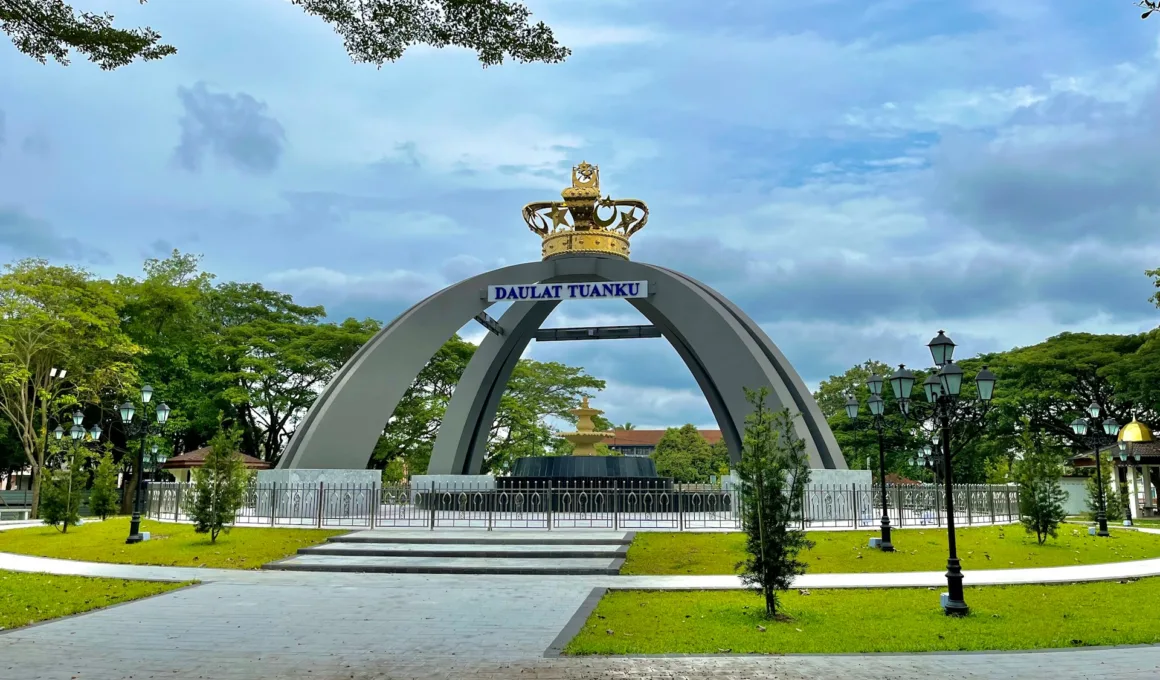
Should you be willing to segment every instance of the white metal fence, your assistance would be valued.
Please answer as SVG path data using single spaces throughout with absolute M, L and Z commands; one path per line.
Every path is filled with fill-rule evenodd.
M 738 490 L 693 485 L 672 487 L 528 484 L 492 489 L 466 485 L 413 486 L 409 485 L 318 485 L 290 484 L 251 484 L 235 521 L 236 525 L 327 527 L 403 527 L 436 529 L 446 527 L 557 529 L 582 528 L 692 530 L 739 530 L 743 521 Z M 875 528 L 882 514 L 881 491 L 876 485 L 808 487 L 803 498 L 802 526 L 807 529 Z M 955 485 L 953 489 L 956 525 L 1010 523 L 1019 517 L 1017 488 L 1006 485 Z M 941 526 L 945 523 L 944 488 L 926 484 L 887 486 L 887 507 L 892 526 Z M 187 521 L 186 502 L 192 485 L 180 483 L 149 483 L 146 488 L 146 516 L 171 521 Z

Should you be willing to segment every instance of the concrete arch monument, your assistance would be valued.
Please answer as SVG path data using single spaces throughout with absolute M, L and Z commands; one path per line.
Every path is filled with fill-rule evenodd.
M 454 392 L 437 436 L 428 474 L 478 475 L 486 441 L 503 391 L 517 361 L 548 315 L 561 301 L 613 297 L 631 303 L 675 349 L 697 381 L 721 429 L 732 458 L 738 461 L 745 418 L 750 411 L 743 388 L 768 387 L 773 408 L 785 406 L 800 414 L 796 426 L 814 469 L 847 469 L 835 439 L 812 395 L 791 365 L 756 323 L 718 292 L 688 276 L 658 266 L 628 261 L 630 236 L 647 223 L 648 209 L 641 200 L 600 198 L 598 169 L 584 162 L 573 169 L 573 185 L 563 192 L 564 202 L 531 203 L 523 209 L 528 226 L 542 237 L 543 260 L 493 270 L 447 287 L 413 306 L 381 330 L 342 367 L 299 425 L 277 468 L 282 469 L 365 469 L 382 427 L 426 363 L 453 334 L 475 317 L 491 330 L 470 362 Z M 490 305 L 509 300 L 513 303 L 497 322 L 485 314 Z M 613 211 L 607 219 L 599 213 L 602 209 Z

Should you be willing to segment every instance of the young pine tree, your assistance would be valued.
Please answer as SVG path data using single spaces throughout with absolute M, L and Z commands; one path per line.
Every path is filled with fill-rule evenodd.
M 1019 501 L 1022 524 L 1028 533 L 1035 533 L 1039 544 L 1043 544 L 1048 536 L 1055 537 L 1059 524 L 1067 517 L 1063 506 L 1068 496 L 1060 484 L 1063 471 L 1060 459 L 1054 450 L 1043 448 L 1038 433 L 1032 433 L 1028 422 L 1024 420 L 1024 426 L 1019 441 L 1023 456 L 1013 470 L 1019 487 Z
M 95 473 L 89 499 L 89 512 L 93 515 L 105 519 L 109 516 L 114 514 L 119 506 L 119 498 L 117 492 L 117 470 L 113 457 L 111 444 L 107 444 L 104 452 L 100 457 Z
M 53 526 L 63 533 L 67 533 L 68 527 L 78 525 L 80 518 L 80 507 L 87 474 L 84 468 L 86 457 L 82 451 L 67 456 L 67 470 L 53 470 L 51 475 L 46 475 L 42 483 L 40 503 L 40 516 L 44 523 Z
M 212 543 L 222 531 L 227 532 L 236 518 L 236 513 L 242 506 L 249 478 L 249 474 L 237 452 L 240 432 L 221 429 L 210 442 L 210 453 L 206 456 L 203 466 L 193 471 L 193 486 L 186 498 L 186 511 L 194 523 L 196 533 L 210 533 Z
M 743 441 L 742 459 L 738 467 L 740 477 L 744 525 L 747 534 L 746 549 L 749 558 L 737 565 L 742 570 L 741 577 L 746 586 L 763 592 L 767 617 L 777 616 L 778 593 L 791 587 L 794 577 L 804 573 L 806 565 L 797 559 L 800 552 L 814 546 L 797 527 L 801 519 L 804 493 L 810 474 L 804 442 L 797 437 L 794 428 L 794 416 L 786 409 L 774 412 L 765 404 L 769 392 L 764 388 L 758 391 L 746 390 L 746 396 L 754 411 L 747 417 Z
M 1106 452 L 1100 455 L 1101 476 L 1104 486 L 1105 518 L 1110 522 L 1116 522 L 1124 519 L 1121 495 L 1118 491 L 1114 476 L 1114 470 Z M 1099 506 L 1096 475 L 1093 473 L 1086 482 L 1087 497 L 1086 501 L 1090 516 L 1095 519 Z

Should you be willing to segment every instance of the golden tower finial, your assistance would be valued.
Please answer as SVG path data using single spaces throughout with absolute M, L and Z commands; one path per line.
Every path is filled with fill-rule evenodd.
M 603 254 L 629 259 L 629 238 L 646 225 L 648 218 L 648 206 L 638 199 L 600 199 L 599 168 L 584 161 L 572 169 L 572 186 L 562 190 L 563 201 L 541 202 L 530 203 L 523 208 L 523 216 L 530 229 L 542 237 L 542 254 L 544 259 L 570 253 Z M 612 214 L 605 218 L 598 213 L 601 208 L 612 208 Z M 618 208 L 629 208 L 625 213 Z

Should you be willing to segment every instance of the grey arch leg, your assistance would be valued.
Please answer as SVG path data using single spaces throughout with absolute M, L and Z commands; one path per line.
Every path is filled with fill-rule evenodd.
M 728 310 L 749 333 L 765 354 L 777 371 L 783 385 L 788 388 L 788 396 L 793 399 L 793 404 L 814 441 L 824 442 L 825 446 L 819 446 L 819 452 L 827 469 L 848 469 L 835 437 L 816 400 L 790 362 L 757 323 L 729 299 L 705 284 L 688 276 L 672 270 L 665 270 L 690 282 L 714 297 L 721 306 Z
M 482 292 L 489 286 L 521 281 L 539 281 L 554 275 L 552 262 L 533 262 L 497 269 L 468 279 L 437 292 L 411 308 L 382 329 L 347 362 L 318 398 L 296 430 L 277 468 L 307 468 L 364 469 L 383 428 L 403 396 L 427 362 L 449 338 L 476 315 L 490 306 Z
M 546 302 L 530 304 L 514 304 L 498 319 L 505 335 L 488 334 L 474 354 L 455 389 L 437 434 L 427 474 L 477 474 L 482 461 L 482 455 L 475 461 L 475 473 L 469 470 L 469 452 L 473 449 L 484 449 L 502 394 L 519 359 L 536 331 L 558 303 Z
M 538 303 L 512 306 L 498 321 L 505 330 L 505 336 L 488 335 L 482 342 L 457 385 L 438 432 L 428 474 L 479 474 L 486 451 L 487 438 L 498 411 L 499 402 L 517 362 L 536 331 L 558 303 Z M 695 356 L 665 324 L 660 329 L 693 374 L 719 424 L 730 451 L 740 453 L 740 437 L 715 385 Z

